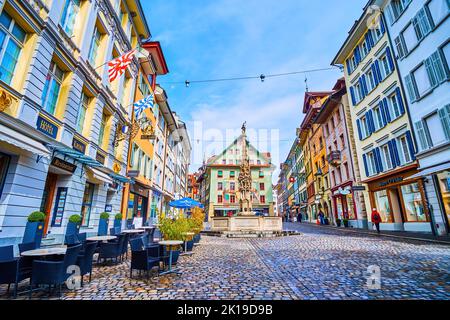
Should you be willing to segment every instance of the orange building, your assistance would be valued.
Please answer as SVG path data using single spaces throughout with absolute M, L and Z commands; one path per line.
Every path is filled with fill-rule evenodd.
M 331 195 L 328 172 L 328 164 L 326 160 L 326 153 L 325 142 L 321 125 L 315 123 L 315 119 L 320 111 L 324 102 L 332 92 L 306 92 L 303 109 L 305 116 L 300 128 L 300 144 L 302 145 L 305 156 L 306 177 L 308 200 L 307 216 L 309 221 L 316 221 L 319 211 L 322 210 L 327 218 L 332 216 Z

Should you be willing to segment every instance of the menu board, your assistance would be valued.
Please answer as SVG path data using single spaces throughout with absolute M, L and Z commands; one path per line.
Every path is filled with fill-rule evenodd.
M 62 223 L 67 196 L 68 188 L 64 187 L 59 187 L 57 193 L 56 200 L 54 210 L 52 226 L 59 227 L 60 227 Z

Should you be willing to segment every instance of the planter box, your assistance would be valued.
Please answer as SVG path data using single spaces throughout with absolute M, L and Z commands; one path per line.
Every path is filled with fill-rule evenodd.
M 22 243 L 36 243 L 36 248 L 40 247 L 43 235 L 44 227 L 44 223 L 42 222 L 27 222 L 23 238 Z
M 98 232 L 98 236 L 104 236 L 108 234 L 108 227 L 109 219 L 100 219 L 99 222 Z
M 119 231 L 121 231 L 122 224 L 122 220 L 114 220 L 114 224 L 113 227 L 115 228 L 119 228 Z
M 175 250 L 173 251 L 172 252 L 172 265 L 176 264 L 178 260 L 180 254 L 180 250 Z M 165 262 L 168 266 L 169 264 L 169 259 L 170 259 L 169 255 L 169 251 L 168 250 L 166 251 L 167 257 L 165 260 Z
M 80 224 L 74 223 L 69 221 L 67 225 L 65 236 L 71 235 L 78 235 L 79 233 L 80 228 Z
M 194 242 L 192 239 L 191 241 L 187 241 L 186 247 L 187 251 L 188 252 L 192 251 L 194 246 Z
M 200 240 L 200 234 L 198 234 L 193 237 L 193 241 L 194 243 L 198 243 Z

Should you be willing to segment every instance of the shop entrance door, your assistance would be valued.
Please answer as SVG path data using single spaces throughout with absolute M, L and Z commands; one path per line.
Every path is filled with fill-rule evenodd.
M 402 223 L 404 222 L 403 211 L 401 203 L 401 199 L 398 188 L 391 188 L 393 189 L 389 189 L 390 198 L 392 206 L 392 210 L 394 218 L 394 222 L 397 223 Z
M 45 220 L 44 231 L 43 235 L 46 236 L 47 234 L 49 223 L 50 222 L 51 210 L 55 194 L 56 189 L 56 185 L 58 176 L 56 174 L 52 173 L 49 172 L 47 176 L 46 182 L 45 184 L 43 196 L 41 204 L 41 212 L 45 213 L 46 217 Z

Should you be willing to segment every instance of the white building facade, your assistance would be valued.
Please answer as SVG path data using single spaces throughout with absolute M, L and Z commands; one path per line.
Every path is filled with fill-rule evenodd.
M 450 218 L 450 70 L 450 0 L 408 0 L 396 1 L 390 0 L 383 3 L 389 34 L 394 48 L 400 76 L 404 86 L 418 152 L 416 156 L 419 162 L 419 173 L 414 177 L 422 177 L 425 185 L 428 205 L 430 211 L 435 234 L 441 235 L 450 232 L 449 226 Z

